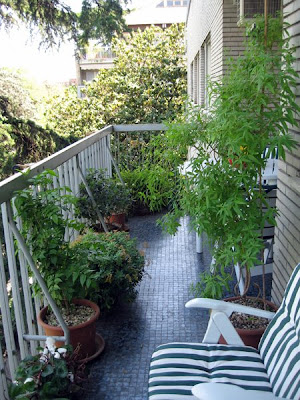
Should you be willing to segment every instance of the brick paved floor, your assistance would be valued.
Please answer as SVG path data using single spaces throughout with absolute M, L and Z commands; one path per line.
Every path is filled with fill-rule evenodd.
M 189 292 L 189 285 L 197 280 L 198 273 L 204 270 L 210 264 L 210 257 L 207 248 L 201 256 L 195 253 L 195 234 L 189 231 L 188 218 L 183 219 L 183 225 L 175 236 L 163 235 L 160 228 L 156 226 L 157 215 L 142 217 L 134 217 L 129 222 L 131 236 L 138 237 L 139 248 L 144 248 L 147 260 L 146 273 L 140 285 L 138 297 L 134 303 L 121 306 L 110 315 L 101 317 L 97 328 L 106 341 L 106 347 L 104 353 L 91 365 L 89 389 L 84 398 L 94 400 L 147 400 L 147 387 L 148 371 L 151 355 L 157 345 L 173 341 L 185 341 L 198 342 L 202 340 L 207 325 L 208 317 L 207 311 L 201 310 L 185 310 L 184 303 L 193 296 Z

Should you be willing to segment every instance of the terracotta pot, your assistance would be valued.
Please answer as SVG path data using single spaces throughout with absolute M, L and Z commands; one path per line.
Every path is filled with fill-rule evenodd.
M 236 328 L 237 333 L 238 333 L 245 345 L 255 347 L 253 348 L 258 348 L 258 345 L 261 338 L 265 330 L 265 328 L 257 329 L 240 329 Z M 266 300 L 266 302 L 272 309 L 275 313 L 277 311 L 278 307 L 277 305 L 271 302 Z M 223 300 L 226 301 L 231 302 L 240 298 L 241 297 L 230 297 L 232 298 L 227 298 Z M 227 344 L 227 343 L 221 334 L 220 340 L 219 338 L 219 343 L 223 344 Z M 257 300 L 262 302 L 261 298 Z M 246 298 L 250 298 L 252 297 L 248 297 Z
M 96 344 L 96 322 L 100 314 L 100 310 L 98 305 L 88 300 L 82 299 L 74 299 L 72 303 L 91 307 L 96 313 L 87 321 L 78 325 L 69 327 L 70 333 L 70 342 L 74 349 L 75 349 L 79 343 L 81 345 L 79 353 L 80 359 L 85 359 L 90 357 L 94 355 L 97 351 Z M 40 326 L 42 326 L 47 336 L 63 336 L 63 331 L 61 327 L 51 326 L 44 322 L 48 307 L 44 307 L 40 312 L 37 319 Z M 59 347 L 64 345 L 64 342 L 56 342 L 56 346 Z
M 119 225 L 123 227 L 125 224 L 125 220 L 126 214 L 124 213 L 119 213 L 115 214 L 112 214 L 108 219 L 109 223 L 113 225 L 114 224 Z

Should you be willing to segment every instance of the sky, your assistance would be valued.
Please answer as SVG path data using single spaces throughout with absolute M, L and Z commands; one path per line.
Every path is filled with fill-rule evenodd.
M 39 83 L 47 82 L 52 83 L 66 82 L 72 79 L 76 78 L 76 73 L 74 53 L 74 45 L 70 43 L 61 44 L 60 49 L 47 50 L 43 49 L 39 50 L 39 42 L 38 37 L 30 37 L 29 31 L 24 26 L 19 29 L 14 27 L 7 33 L 0 27 L 0 67 L 6 67 L 20 69 L 24 70 L 27 77 Z M 81 11 L 81 0 L 65 0 L 64 2 L 72 7 L 75 12 Z M 133 0 L 131 3 L 133 6 L 144 0 Z
M 38 37 L 31 38 L 28 30 L 24 26 L 19 29 L 14 27 L 7 33 L 2 29 L 0 29 L 0 67 L 7 67 L 25 70 L 27 76 L 38 83 L 46 82 L 53 83 L 64 82 L 76 77 L 75 61 L 74 54 L 74 45 L 70 42 L 61 45 L 59 50 L 55 49 L 51 50 L 39 49 L 39 42 Z M 69 4 L 75 12 L 80 10 L 81 0 L 65 0 L 65 3 Z

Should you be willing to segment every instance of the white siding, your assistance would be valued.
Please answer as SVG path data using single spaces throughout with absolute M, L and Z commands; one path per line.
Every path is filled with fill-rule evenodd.
M 204 59 L 204 44 L 209 38 L 211 45 L 211 59 L 210 70 L 212 79 L 217 79 L 223 75 L 226 67 L 226 60 L 227 56 L 238 56 L 243 50 L 243 29 L 237 26 L 237 7 L 232 0 L 202 0 L 204 1 L 191 0 L 187 21 L 187 59 L 189 70 L 191 73 L 191 65 L 199 51 L 200 57 L 199 67 L 200 76 L 198 80 L 199 84 L 199 100 L 200 104 L 205 104 L 204 69 L 205 64 Z M 192 76 L 189 72 L 188 79 L 189 96 L 193 99 L 192 92 Z
M 222 19 L 223 1 L 221 0 L 201 1 L 191 0 L 187 21 L 187 60 L 190 72 L 190 66 L 199 51 L 200 57 L 200 74 L 199 85 L 202 81 L 201 76 L 204 67 L 201 48 L 208 35 L 210 35 L 211 45 L 211 71 L 212 77 L 218 77 L 222 72 Z M 188 79 L 189 95 L 191 95 L 191 77 L 189 73 Z M 200 90 L 200 101 L 203 102 L 203 96 Z

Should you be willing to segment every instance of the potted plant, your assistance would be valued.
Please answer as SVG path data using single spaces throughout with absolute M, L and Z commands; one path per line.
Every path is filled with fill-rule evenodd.
M 98 170 L 90 169 L 86 177 L 87 182 L 90 188 L 99 210 L 102 215 L 112 224 L 118 224 L 118 227 L 123 229 L 125 225 L 125 214 L 130 205 L 130 193 L 126 186 L 112 178 L 107 177 L 104 170 Z M 77 206 L 79 215 L 89 220 L 91 226 L 96 227 L 97 225 L 97 214 L 83 184 L 80 184 L 80 195 Z
M 143 253 L 136 248 L 136 239 L 130 239 L 128 233 L 124 232 L 115 232 L 103 233 L 89 232 L 84 235 L 78 237 L 72 246 L 85 262 L 84 267 L 88 270 L 94 271 L 97 289 L 96 295 L 102 310 L 110 310 L 118 301 L 133 301 L 136 295 L 136 287 L 143 276 L 145 262 Z
M 68 346 L 57 348 L 52 338 L 48 338 L 46 342 L 45 348 L 38 347 L 38 354 L 33 356 L 28 356 L 20 362 L 16 371 L 15 381 L 12 382 L 9 387 L 9 395 L 11 400 L 18 399 L 54 399 L 63 398 L 74 399 L 81 391 L 81 384 L 85 378 L 83 365 L 79 361 L 78 350 L 74 351 Z
M 35 261 L 52 297 L 59 307 L 70 330 L 70 341 L 75 349 L 80 342 L 80 355 L 82 359 L 94 356 L 103 345 L 103 341 L 99 344 L 99 337 L 96 338 L 96 322 L 100 312 L 97 304 L 85 299 L 89 292 L 95 293 L 97 287 L 96 272 L 86 268 L 80 254 L 65 239 L 66 227 L 69 231 L 82 229 L 82 225 L 70 217 L 72 210 L 78 200 L 72 195 L 67 187 L 57 188 L 53 187 L 53 177 L 57 175 L 52 171 L 47 170 L 31 180 L 30 187 L 16 193 L 15 204 L 18 214 L 21 218 L 23 234 L 27 239 L 27 243 L 30 248 Z M 43 327 L 47 335 L 63 336 L 63 331 L 58 325 L 49 308 L 45 306 L 38 316 L 38 321 Z M 41 295 L 41 289 L 37 284 L 33 284 L 34 295 Z M 69 217 L 64 217 L 63 213 L 67 213 Z
M 186 213 L 190 214 L 194 228 L 199 234 L 206 232 L 215 261 L 213 272 L 204 274 L 210 288 L 217 287 L 219 292 L 227 285 L 231 272 L 230 266 L 238 264 L 246 270 L 245 290 L 241 297 L 246 297 L 250 282 L 250 268 L 262 262 L 263 243 L 262 232 L 266 223 L 275 224 L 276 209 L 269 207 L 262 185 L 262 174 L 267 160 L 261 156 L 268 147 L 267 157 L 278 149 L 279 157 L 284 157 L 285 149 L 290 149 L 296 144 L 288 132 L 288 124 L 297 125 L 295 117 L 299 109 L 295 102 L 296 73 L 292 66 L 294 60 L 293 51 L 289 46 L 288 39 L 282 37 L 282 18 L 268 18 L 267 23 L 263 17 L 257 17 L 254 24 L 247 28 L 247 36 L 244 55 L 228 62 L 228 70 L 221 82 L 210 82 L 211 105 L 208 113 L 198 109 L 190 115 L 188 123 L 175 125 L 168 134 L 176 138 L 176 146 L 195 146 L 194 156 L 190 161 L 189 171 L 182 179 L 182 186 L 180 202 L 162 221 L 168 230 L 174 232 L 178 225 L 178 218 Z M 265 305 L 265 292 L 262 299 Z

